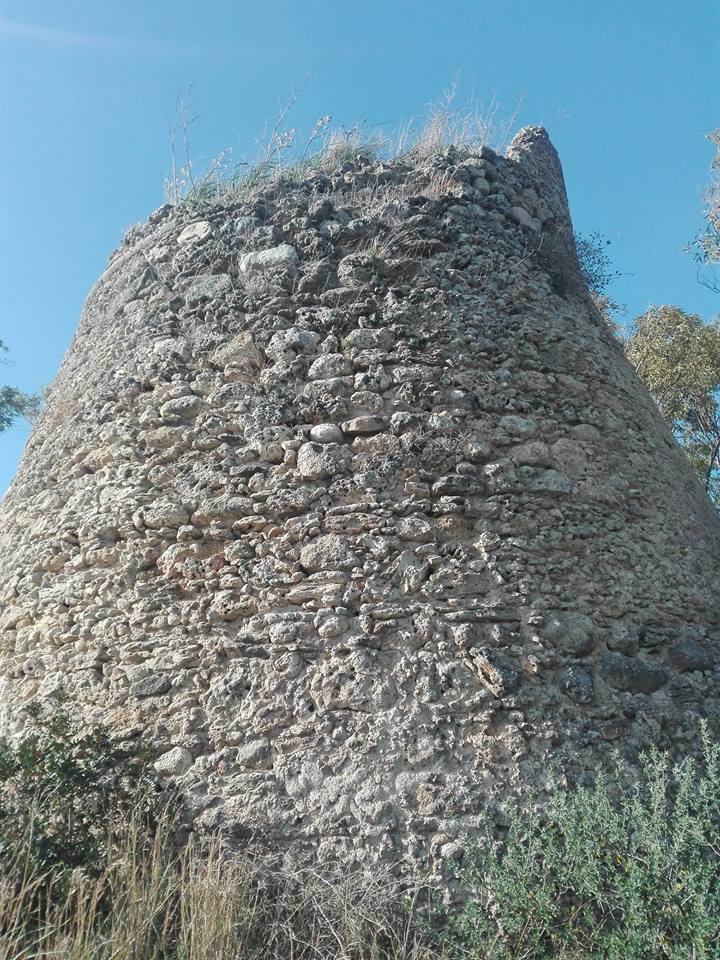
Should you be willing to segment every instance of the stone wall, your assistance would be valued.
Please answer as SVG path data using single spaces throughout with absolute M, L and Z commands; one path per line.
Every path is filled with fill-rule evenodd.
M 148 745 L 160 773 L 182 786 L 197 827 L 283 844 L 296 841 L 347 857 L 441 864 L 458 853 L 457 838 L 487 811 L 501 823 L 503 799 L 524 789 L 573 780 L 614 749 L 631 753 L 649 742 L 685 751 L 695 744 L 699 717 L 718 722 L 718 518 L 648 395 L 589 301 L 580 278 L 560 165 L 543 129 L 526 128 L 502 158 L 489 150 L 383 163 L 369 158 L 201 207 L 162 208 L 126 238 L 88 298 L 78 330 L 0 513 L 0 668 L 5 724 L 17 724 L 24 701 L 68 699 L 75 711 L 111 724 L 119 753 Z

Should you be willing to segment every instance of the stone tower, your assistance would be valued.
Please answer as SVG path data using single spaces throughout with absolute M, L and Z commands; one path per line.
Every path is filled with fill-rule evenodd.
M 504 158 L 487 149 L 388 162 L 358 158 L 197 206 L 164 207 L 128 235 L 88 298 L 80 325 L 0 513 L 0 675 L 5 725 L 16 724 L 25 701 L 65 699 L 78 714 L 110 724 L 120 751 L 142 743 L 155 752 L 157 771 L 182 787 L 199 830 L 222 825 L 235 836 L 304 844 L 348 857 L 443 862 L 459 833 L 514 792 L 577 776 L 615 748 L 631 752 L 651 742 L 685 752 L 693 747 L 701 715 L 717 726 L 720 523 L 667 427 L 595 311 L 581 280 L 559 160 L 543 129 L 529 127 L 518 135 Z

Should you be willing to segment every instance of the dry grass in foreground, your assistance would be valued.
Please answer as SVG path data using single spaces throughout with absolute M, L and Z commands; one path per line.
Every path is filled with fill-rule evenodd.
M 474 841 L 462 844 L 454 878 L 466 895 L 454 910 L 443 912 L 421 883 L 413 893 L 376 867 L 370 875 L 333 864 L 304 865 L 285 857 L 253 857 L 246 851 L 229 851 L 217 837 L 208 847 L 175 844 L 182 808 L 175 814 L 140 761 L 118 760 L 104 732 L 80 730 L 61 710 L 48 717 L 36 710 L 16 743 L 0 742 L 0 960 L 569 960 L 720 960 L 720 746 L 702 726 L 699 759 L 686 758 L 675 765 L 660 751 L 649 751 L 638 766 L 626 767 L 619 759 L 589 785 L 555 789 L 548 798 L 508 808 L 509 824 L 500 839 L 490 820 Z
M 60 709 L 50 714 L 35 706 L 28 709 L 23 733 L 13 744 L 0 739 L 0 960 L 282 960 L 428 960 L 442 955 L 423 946 L 417 922 L 419 901 L 377 869 L 371 876 L 333 863 L 311 868 L 285 857 L 259 857 L 227 848 L 219 838 L 202 848 L 196 843 L 177 844 L 183 807 L 163 794 L 143 758 L 119 760 L 105 729 L 85 730 Z
M 108 844 L 104 868 L 94 876 L 80 867 L 65 876 L 37 873 L 28 862 L 16 861 L 0 881 L 0 960 L 211 960 L 411 960 L 434 960 L 443 954 L 422 944 L 414 928 L 413 911 L 391 882 L 376 873 L 372 879 L 350 871 L 279 867 L 269 873 L 248 858 L 228 854 L 218 842 L 202 853 L 192 844 L 179 853 L 173 851 L 171 817 L 162 815 L 150 839 L 142 820 L 131 817 L 117 825 Z

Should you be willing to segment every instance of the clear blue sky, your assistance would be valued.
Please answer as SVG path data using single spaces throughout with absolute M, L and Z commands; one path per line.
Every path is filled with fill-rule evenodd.
M 329 112 L 338 124 L 352 125 L 358 118 L 391 126 L 423 114 L 459 74 L 461 99 L 472 93 L 483 102 L 496 97 L 508 115 L 523 96 L 519 124 L 544 123 L 563 161 L 576 228 L 585 234 L 597 229 L 615 241 L 610 249 L 617 268 L 626 272 L 611 291 L 633 317 L 651 303 L 676 303 L 709 319 L 720 309 L 720 298 L 697 284 L 695 266 L 683 248 L 701 226 L 702 196 L 713 152 L 704 134 L 720 124 L 720 2 L 707 0 L 381 0 L 216 0 L 211 5 L 171 0 L 0 0 L 0 183 L 0 337 L 10 346 L 13 366 L 0 369 L 0 379 L 34 392 L 51 381 L 75 328 L 84 298 L 126 229 L 146 216 L 163 201 L 162 185 L 169 168 L 168 125 L 178 93 L 193 84 L 193 155 L 208 158 L 230 145 L 237 154 L 253 154 L 255 139 L 294 83 L 310 78 L 295 115 L 300 127 Z M 0 436 L 0 493 L 12 478 L 27 431 L 23 426 Z

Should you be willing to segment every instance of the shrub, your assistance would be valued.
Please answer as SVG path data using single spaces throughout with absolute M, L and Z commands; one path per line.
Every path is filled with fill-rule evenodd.
M 592 293 L 599 295 L 606 294 L 608 286 L 622 274 L 614 269 L 606 248 L 613 242 L 597 231 L 593 231 L 590 235 L 576 234 L 575 239 L 577 252 L 584 281 Z
M 27 720 L 22 737 L 15 743 L 0 739 L 0 867 L 7 872 L 14 864 L 39 875 L 52 871 L 57 886 L 68 871 L 80 868 L 96 872 L 101 869 L 106 852 L 107 829 L 117 817 L 132 807 L 137 811 L 139 797 L 149 826 L 157 804 L 155 783 L 145 771 L 141 759 L 120 763 L 115 759 L 107 733 L 100 727 L 87 731 L 81 730 L 62 709 L 48 716 L 37 704 L 26 709 Z
M 530 804 L 512 811 L 511 824 L 500 852 L 495 850 L 489 831 L 480 844 L 467 846 L 468 863 L 459 877 L 471 893 L 452 923 L 452 943 L 456 956 L 495 959 L 594 958 L 605 960 L 683 960 L 720 957 L 720 747 L 711 743 L 704 729 L 704 756 L 701 766 L 688 759 L 672 768 L 666 757 L 654 750 L 644 757 L 641 779 L 634 782 L 618 760 L 609 779 L 598 772 L 593 786 L 556 792 L 545 817 Z
M 607 289 L 622 274 L 614 269 L 607 250 L 612 241 L 604 237 L 601 233 L 595 231 L 588 235 L 575 234 L 575 242 L 582 275 L 591 297 L 603 321 L 614 335 L 619 336 L 620 331 L 617 317 L 624 312 L 624 308 L 612 298 Z

